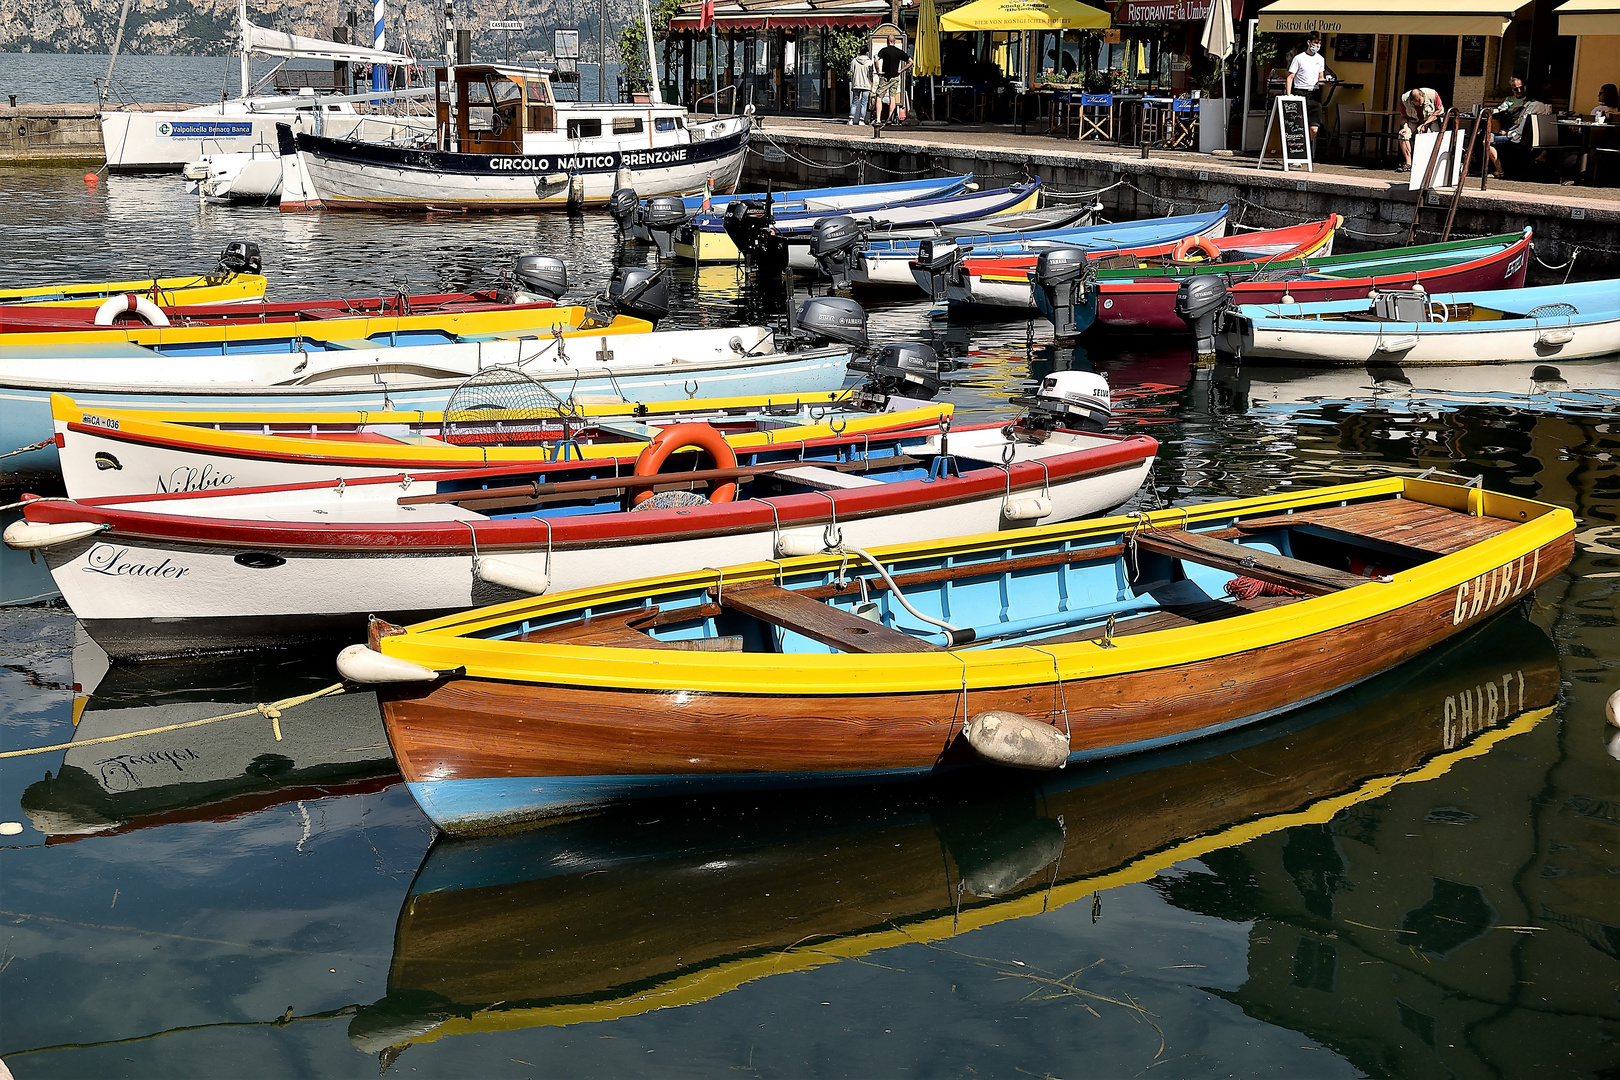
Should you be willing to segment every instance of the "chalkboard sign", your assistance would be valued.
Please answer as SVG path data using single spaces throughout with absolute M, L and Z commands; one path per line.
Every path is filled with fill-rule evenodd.
M 1281 164 L 1285 172 L 1296 164 L 1303 164 L 1308 171 L 1314 171 L 1308 125 L 1307 101 L 1302 95 L 1283 95 L 1275 98 L 1275 107 L 1269 119 L 1257 168 L 1264 167 L 1273 132 L 1277 133 L 1281 150 Z
M 1374 57 L 1375 34 L 1349 34 L 1341 33 L 1336 36 L 1335 55 L 1336 60 L 1351 62 L 1371 62 Z
M 1486 41 L 1484 36 L 1470 36 L 1461 36 L 1459 64 L 1457 74 L 1461 77 L 1481 77 L 1484 72 Z

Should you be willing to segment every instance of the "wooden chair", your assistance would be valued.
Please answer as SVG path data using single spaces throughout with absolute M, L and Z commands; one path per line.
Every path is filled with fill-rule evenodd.
M 1173 101 L 1169 119 L 1169 130 L 1166 142 L 1170 149 L 1196 150 L 1198 145 L 1198 127 L 1199 121 L 1198 102 L 1188 97 L 1178 97 Z
M 1341 153 L 1346 157 L 1355 156 L 1366 156 L 1368 142 L 1376 144 L 1380 160 L 1386 157 L 1396 137 L 1394 133 L 1382 130 L 1374 131 L 1368 129 L 1368 115 L 1364 105 L 1358 104 L 1354 105 L 1340 104 L 1337 108 L 1338 136 Z
M 1079 140 L 1094 139 L 1116 142 L 1116 107 L 1113 93 L 1101 94 L 1080 94 L 1078 114 Z
M 1146 145 L 1158 145 L 1165 142 L 1170 132 L 1173 103 L 1172 99 L 1148 97 L 1143 99 L 1139 131 L 1139 143 Z

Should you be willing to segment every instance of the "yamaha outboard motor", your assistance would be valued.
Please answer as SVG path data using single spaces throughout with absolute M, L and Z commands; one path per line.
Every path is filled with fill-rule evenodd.
M 608 203 L 608 209 L 618 228 L 621 238 L 629 238 L 640 203 L 637 193 L 632 188 L 617 188 L 611 193 Z
M 941 362 L 932 348 L 924 343 L 907 341 L 888 344 L 871 361 L 851 361 L 849 370 L 869 373 L 868 380 L 851 395 L 855 403 L 876 412 L 891 412 L 923 405 L 932 400 L 942 384 L 941 373 L 954 367 L 950 361 Z
M 644 222 L 661 258 L 670 258 L 673 254 L 673 235 L 690 220 L 682 198 L 675 196 L 657 196 L 647 200 L 642 213 Z
M 655 324 L 669 313 L 669 304 L 667 283 L 662 270 L 621 267 L 615 270 L 606 294 L 607 303 L 616 313 L 644 319 Z
M 1103 375 L 1089 371 L 1066 370 L 1053 373 L 1045 377 L 1035 395 L 1016 398 L 1011 403 L 1029 410 L 1023 424 L 1027 429 L 1035 431 L 1050 431 L 1057 428 L 1082 431 L 1103 431 L 1111 421 L 1111 396 L 1108 382 Z
M 853 216 L 841 215 L 819 219 L 813 226 L 809 249 L 819 268 L 831 278 L 833 289 L 846 289 L 850 283 L 850 271 L 856 248 L 862 239 L 860 227 Z
M 796 342 L 812 347 L 830 344 L 840 344 L 863 350 L 868 347 L 867 315 L 858 303 L 848 298 L 828 296 L 808 298 L 799 308 L 796 319 L 792 319 L 790 310 L 789 329 Z
M 1176 314 L 1187 323 L 1193 334 L 1195 359 L 1202 361 L 1213 361 L 1215 354 L 1215 338 L 1218 320 L 1228 301 L 1229 287 L 1223 275 L 1194 275 L 1183 280 L 1178 287 L 1175 305 Z
M 263 271 L 259 247 L 256 243 L 238 241 L 228 244 L 219 257 L 215 273 L 222 274 L 259 274 Z
M 948 286 L 967 251 L 953 240 L 925 239 L 920 242 L 917 257 L 913 264 L 913 278 L 930 296 L 936 308 L 944 306 L 948 299 Z
M 1075 247 L 1060 247 L 1046 250 L 1039 255 L 1035 269 L 1028 273 L 1036 306 L 1053 324 L 1055 339 L 1059 341 L 1073 340 L 1093 324 L 1096 316 L 1095 278 L 1086 251 Z
M 524 255 L 517 258 L 512 273 L 514 286 L 512 303 L 532 303 L 542 299 L 555 301 L 569 289 L 569 282 L 565 264 L 560 258 L 537 255 Z

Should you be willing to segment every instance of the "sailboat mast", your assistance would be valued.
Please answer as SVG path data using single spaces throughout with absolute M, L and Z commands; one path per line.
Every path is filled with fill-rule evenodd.
M 249 26 L 246 0 L 239 0 L 238 5 L 239 24 L 241 33 L 240 62 L 240 97 L 248 98 L 251 87 L 251 79 L 249 35 Z
M 653 27 L 648 0 L 642 0 L 645 44 L 647 49 L 650 78 L 650 102 L 655 105 L 663 104 L 655 47 Z

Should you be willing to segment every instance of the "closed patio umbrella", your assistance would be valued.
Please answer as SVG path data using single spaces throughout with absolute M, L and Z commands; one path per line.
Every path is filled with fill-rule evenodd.
M 941 75 L 939 32 L 939 20 L 933 0 L 920 0 L 913 73 L 919 77 L 925 76 L 929 78 L 930 100 L 930 120 L 937 119 L 935 112 L 934 76 Z

